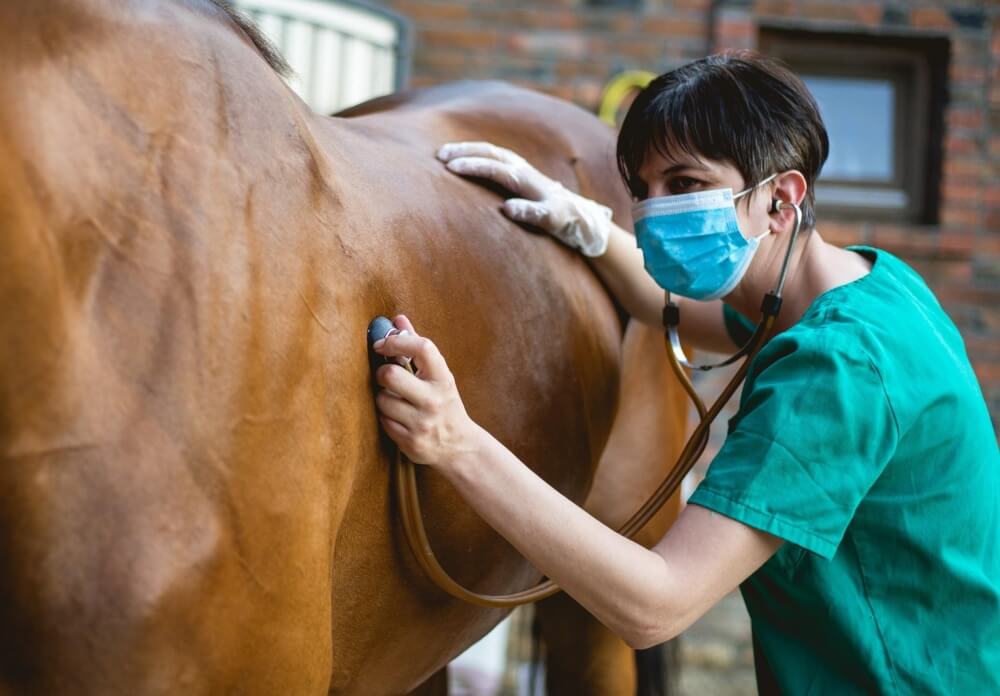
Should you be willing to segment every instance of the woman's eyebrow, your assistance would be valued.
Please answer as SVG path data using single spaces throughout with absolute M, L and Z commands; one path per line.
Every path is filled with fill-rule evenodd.
M 709 168 L 699 164 L 683 163 L 679 163 L 668 167 L 661 172 L 661 175 L 668 176 L 681 170 L 695 170 L 707 172 L 710 171 Z

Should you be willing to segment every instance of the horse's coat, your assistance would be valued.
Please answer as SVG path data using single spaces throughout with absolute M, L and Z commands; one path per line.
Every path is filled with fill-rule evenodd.
M 619 373 L 621 327 L 612 303 L 582 259 L 550 239 L 521 232 L 497 213 L 497 195 L 449 174 L 432 156 L 444 140 L 486 138 L 516 149 L 549 174 L 627 215 L 628 201 L 614 173 L 611 136 L 595 119 L 568 104 L 504 86 L 460 85 L 390 98 L 341 120 L 316 116 L 290 92 L 237 29 L 200 1 L 0 0 L 0 365 L 0 625 L 0 693 L 385 694 L 405 693 L 503 616 L 452 600 L 428 584 L 406 551 L 395 517 L 388 479 L 389 448 L 378 435 L 365 351 L 365 326 L 376 315 L 406 312 L 448 357 L 471 414 L 567 496 L 583 499 L 611 428 Z M 422 490 L 434 549 L 459 580 L 481 591 L 510 591 L 537 579 L 537 574 L 470 511 L 443 481 L 424 471 Z

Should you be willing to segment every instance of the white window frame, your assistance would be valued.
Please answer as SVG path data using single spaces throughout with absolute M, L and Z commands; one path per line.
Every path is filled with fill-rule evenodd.
M 234 5 L 255 20 L 261 30 L 283 54 L 296 74 L 288 81 L 290 85 L 316 112 L 330 114 L 372 98 L 400 90 L 408 78 L 409 54 L 409 25 L 402 17 L 386 10 L 353 0 L 235 0 Z

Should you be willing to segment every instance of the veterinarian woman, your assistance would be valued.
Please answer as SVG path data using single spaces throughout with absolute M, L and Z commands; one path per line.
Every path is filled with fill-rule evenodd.
M 674 526 L 651 551 L 611 531 L 551 488 L 468 416 L 444 358 L 403 316 L 395 324 L 410 331 L 375 345 L 384 356 L 414 356 L 416 376 L 393 364 L 380 369 L 378 403 L 384 428 L 410 458 L 444 474 L 476 510 L 544 573 L 636 648 L 674 637 L 735 587 L 740 586 L 752 620 L 761 693 L 812 694 L 1000 694 L 1000 454 L 986 407 L 957 330 L 919 276 L 899 259 L 874 248 L 838 248 L 824 241 L 815 226 L 812 190 L 829 145 L 815 102 L 796 75 L 763 57 L 745 53 L 709 57 L 664 74 L 639 95 L 627 114 L 618 140 L 618 161 L 625 183 L 636 200 L 636 238 L 613 225 L 607 208 L 569 192 L 511 152 L 483 143 L 446 144 L 438 155 L 454 173 L 493 180 L 516 194 L 502 209 L 510 218 L 540 227 L 582 252 L 631 315 L 658 326 L 666 288 L 680 300 L 680 331 L 688 344 L 733 353 L 760 316 L 761 300 L 775 285 L 796 222 L 792 202 L 802 207 L 803 219 L 774 332 L 752 363 L 727 439 Z

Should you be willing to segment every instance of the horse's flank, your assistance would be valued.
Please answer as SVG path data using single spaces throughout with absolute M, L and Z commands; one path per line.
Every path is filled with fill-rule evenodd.
M 582 500 L 611 427 L 618 380 L 621 327 L 611 301 L 581 260 L 551 240 L 522 233 L 498 215 L 496 195 L 446 173 L 431 155 L 441 140 L 487 138 L 520 150 L 550 174 L 627 214 L 628 201 L 614 176 L 610 133 L 574 106 L 508 87 L 453 88 L 397 98 L 398 109 L 347 120 L 318 117 L 293 95 L 235 27 L 188 3 L 93 0 L 0 0 L 0 230 L 5 248 L 0 271 L 0 591 L 8 600 L 0 604 L 0 693 L 400 693 L 416 685 L 502 616 L 452 601 L 428 585 L 401 545 L 388 488 L 388 450 L 377 437 L 363 334 L 371 316 L 406 311 L 448 356 L 472 414 L 561 491 Z M 475 516 L 440 479 L 428 474 L 421 482 L 436 550 L 459 580 L 481 591 L 511 591 L 536 579 L 536 573 Z

